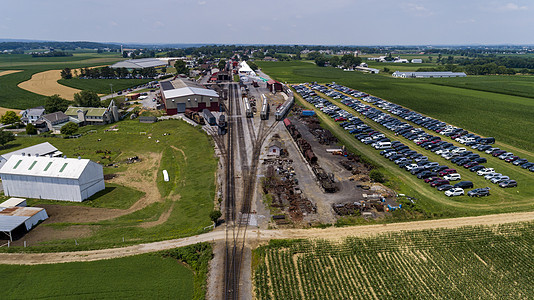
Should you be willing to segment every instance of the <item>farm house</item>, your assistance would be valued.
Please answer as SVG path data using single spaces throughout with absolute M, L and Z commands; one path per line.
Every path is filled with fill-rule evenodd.
M 105 188 L 102 166 L 87 159 L 83 159 L 44 157 L 13 155 L 9 159 L 0 170 L 0 175 L 2 180 L 4 193 L 7 196 L 81 202 L 97 192 Z

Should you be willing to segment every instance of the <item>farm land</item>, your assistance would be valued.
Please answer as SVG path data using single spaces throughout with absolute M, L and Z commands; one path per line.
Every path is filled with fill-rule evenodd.
M 216 159 L 214 155 L 212 140 L 200 129 L 178 120 L 163 121 L 152 124 L 142 124 L 137 121 L 129 120 L 102 127 L 94 126 L 82 127 L 88 133 L 77 139 L 69 139 L 45 137 L 20 137 L 2 150 L 2 154 L 42 142 L 49 142 L 69 157 L 81 156 L 103 164 L 107 188 L 86 201 L 79 203 L 33 199 L 28 200 L 30 205 L 46 208 L 50 218 L 30 232 L 24 238 L 30 247 L 25 248 L 17 247 L 23 240 L 18 241 L 11 248 L 1 247 L 0 251 L 35 251 L 40 252 L 96 249 L 114 247 L 189 236 L 204 232 L 206 227 L 212 224 L 208 216 L 214 207 Z M 163 179 L 162 170 L 167 170 L 171 180 L 167 183 Z M 128 163 L 128 158 L 139 157 L 139 161 Z M 113 126 L 114 131 L 105 131 Z
M 18 54 L 14 55 L 0 55 L 0 72 L 14 70 L 18 70 L 19 72 L 8 74 L 4 73 L 0 78 L 0 87 L 3 91 L 0 95 L 0 107 L 16 109 L 24 109 L 41 105 L 45 96 L 22 89 L 17 85 L 30 79 L 34 74 L 51 70 L 60 70 L 67 67 L 73 69 L 88 67 L 93 67 L 111 64 L 124 59 L 117 53 L 104 53 L 76 52 L 72 57 L 33 57 L 29 55 Z M 66 85 L 78 89 L 88 89 L 97 92 L 108 93 L 110 89 L 109 83 L 114 84 L 114 91 L 138 85 L 145 80 L 138 81 L 138 80 L 127 81 L 121 80 L 117 81 L 97 80 L 96 84 L 85 82 L 79 82 L 75 79 L 64 82 Z
M 62 79 L 58 80 L 59 84 L 74 88 L 80 90 L 87 90 L 92 91 L 99 94 L 111 94 L 111 89 L 110 84 L 112 84 L 113 92 L 124 90 L 132 87 L 145 84 L 153 80 L 148 79 L 82 79 L 75 78 L 71 79 Z
M 166 251 L 114 259 L 88 262 L 76 262 L 59 264 L 27 265 L 2 265 L 0 269 L 0 275 L 5 279 L 3 285 L 4 289 L 2 299 L 8 299 L 33 298 L 104 299 L 158 298 L 163 299 L 171 298 L 176 299 L 203 299 L 206 292 L 205 284 L 208 262 L 212 254 L 211 245 L 204 243 Z
M 530 130 L 534 125 L 534 120 L 531 115 L 534 105 L 534 76 L 469 76 L 465 78 L 435 79 L 404 79 L 393 78 L 389 75 L 371 75 L 358 72 L 345 72 L 339 69 L 328 67 L 321 68 L 310 62 L 256 62 L 263 71 L 281 82 L 294 83 L 314 82 L 323 83 L 335 82 L 373 95 L 387 100 L 484 136 L 494 136 L 498 142 L 495 146 L 514 152 L 514 147 L 534 152 L 534 131 Z M 511 146 L 508 150 L 507 145 Z
M 534 222 L 490 226 L 463 227 L 455 229 L 435 229 L 384 234 L 372 237 L 348 238 L 341 243 L 322 240 L 274 240 L 265 246 L 261 246 L 253 251 L 253 272 L 255 296 L 259 299 L 400 299 L 427 298 L 443 299 L 484 298 L 502 299 L 507 298 L 528 299 L 534 296 L 532 277 L 533 265 L 529 255 L 533 250 Z

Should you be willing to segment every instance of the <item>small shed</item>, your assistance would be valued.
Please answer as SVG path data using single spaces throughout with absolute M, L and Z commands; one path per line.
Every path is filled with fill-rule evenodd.
M 140 93 L 129 93 L 131 94 L 127 94 L 126 97 L 127 99 L 132 100 L 136 100 L 140 97 Z
M 140 116 L 139 118 L 139 122 L 142 123 L 153 123 L 157 122 L 157 117 L 153 116 Z
M 32 207 L 0 207 L 0 231 L 9 237 L 10 241 L 14 240 L 13 239 L 13 232 L 26 232 L 30 230 L 41 221 L 46 220 L 48 216 L 44 208 Z
M 280 156 L 282 151 L 282 145 L 279 141 L 275 140 L 276 141 L 273 141 L 269 147 L 268 151 L 268 155 L 271 156 Z
M 0 207 L 25 207 L 27 206 L 26 199 L 20 198 L 9 198 L 9 199 L 5 201 L 0 204 Z

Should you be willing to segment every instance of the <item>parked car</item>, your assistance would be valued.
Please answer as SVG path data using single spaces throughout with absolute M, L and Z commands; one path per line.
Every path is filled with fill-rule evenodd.
M 456 188 L 460 188 L 464 189 L 469 188 L 473 188 L 473 183 L 470 181 L 461 181 L 457 183 L 453 186 Z
M 437 190 L 440 191 L 445 191 L 449 190 L 453 188 L 453 186 L 449 184 L 444 184 L 446 185 L 441 185 L 437 187 Z
M 446 191 L 445 190 L 445 195 L 449 197 L 458 196 L 464 195 L 464 189 L 458 187 L 454 187 L 450 189 Z
M 443 179 L 451 181 L 461 180 L 461 175 L 457 173 L 454 173 L 446 175 L 443 177 Z
M 503 181 L 511 179 L 507 176 L 495 176 L 490 179 L 490 182 L 497 184 Z
M 502 176 L 502 174 L 498 173 L 494 173 L 496 172 L 485 175 L 485 180 L 490 180 L 494 177 L 498 176 Z
M 449 174 L 456 173 L 458 172 L 454 169 L 446 169 L 444 170 L 439 172 L 439 175 L 442 176 L 448 175 Z
M 490 194 L 489 190 L 491 189 L 488 187 L 485 188 L 477 188 L 472 190 L 467 193 L 468 196 L 473 197 L 478 197 L 489 196 Z
M 517 187 L 517 182 L 514 180 L 506 180 L 504 181 L 503 181 L 499 183 L 499 187 L 503 188 L 512 187 Z
M 430 185 L 432 187 L 437 187 L 443 185 L 448 185 L 450 181 L 443 179 L 440 178 L 436 180 L 431 182 Z
M 477 175 L 482 176 L 484 176 L 495 172 L 494 168 L 487 168 L 477 171 Z
M 512 165 L 520 166 L 526 163 L 528 163 L 528 160 L 526 159 L 518 159 L 512 163 L 514 164 Z

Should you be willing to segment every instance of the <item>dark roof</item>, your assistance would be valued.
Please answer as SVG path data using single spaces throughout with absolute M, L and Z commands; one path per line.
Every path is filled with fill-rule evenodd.
M 166 90 L 170 90 L 174 89 L 174 87 L 172 83 L 170 82 L 172 81 L 163 81 L 165 82 L 160 82 L 161 89 L 162 88 L 165 92 Z
M 70 118 L 67 115 L 60 111 L 57 112 L 53 113 L 44 115 L 43 118 L 44 118 L 50 121 L 50 122 L 54 122 Z
M 271 147 L 275 146 L 281 149 L 282 149 L 282 145 L 280 141 L 276 140 L 274 141 L 273 141 L 269 147 Z

